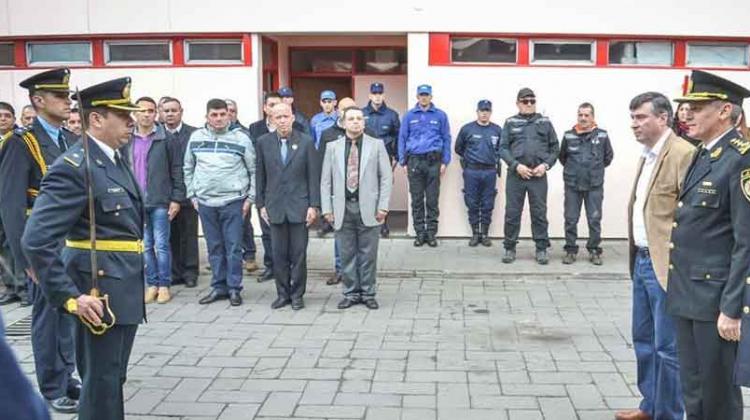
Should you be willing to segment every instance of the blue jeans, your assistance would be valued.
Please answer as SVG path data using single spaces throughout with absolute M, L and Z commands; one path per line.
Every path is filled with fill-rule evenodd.
M 339 248 L 339 240 L 335 236 L 334 241 L 334 259 L 335 273 L 340 275 L 342 267 L 342 263 L 341 256 Z
M 661 287 L 655 275 L 650 257 L 646 252 L 639 251 L 636 257 L 633 272 L 633 298 L 632 325 L 633 341 L 637 364 L 637 384 L 643 398 L 639 408 L 655 419 L 674 420 L 683 420 L 684 404 L 681 389 L 676 343 L 676 331 L 673 318 L 666 311 L 666 293 Z
M 164 207 L 146 208 L 146 223 L 144 233 L 144 243 L 145 253 L 144 257 L 146 282 L 148 286 L 167 287 L 171 286 L 171 261 L 170 238 L 170 222 L 168 216 L 168 209 Z
M 199 213 L 207 245 L 212 275 L 211 287 L 220 294 L 228 294 L 229 290 L 242 290 L 242 277 L 243 223 L 242 210 L 243 200 L 238 200 L 220 207 L 209 207 L 202 204 L 199 208 Z

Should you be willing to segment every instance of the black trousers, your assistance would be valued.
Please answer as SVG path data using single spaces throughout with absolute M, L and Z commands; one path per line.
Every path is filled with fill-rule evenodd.
M 74 335 L 76 320 L 70 315 L 49 305 L 39 286 L 30 282 L 30 289 L 32 301 L 32 322 L 31 339 L 37 380 L 40 391 L 46 399 L 56 399 L 67 395 L 67 390 L 71 381 L 71 376 L 75 368 L 75 361 L 76 353 Z
M 198 212 L 193 208 L 191 204 L 183 203 L 180 211 L 171 223 L 170 242 L 172 254 L 172 284 L 180 284 L 186 281 L 197 281 L 199 273 L 198 215 Z
M 264 252 L 263 261 L 265 268 L 269 269 L 273 269 L 273 252 L 271 234 L 271 229 L 269 225 L 260 215 L 260 211 L 258 208 L 258 215 L 259 217 L 262 235 L 261 236 Z
M 728 420 L 743 419 L 743 403 L 740 387 L 735 385 L 733 380 L 734 366 L 737 350 L 737 343 L 724 340 L 718 335 L 716 321 L 698 321 L 680 317 L 675 317 L 677 332 L 677 346 L 682 388 L 687 420 Z
M 417 236 L 434 236 L 438 229 L 440 182 L 440 171 L 441 161 L 438 154 L 428 154 L 426 155 L 413 155 L 408 157 L 408 177 L 412 211 L 413 226 Z
M 306 256 L 308 241 L 308 229 L 304 223 L 283 223 L 270 225 L 273 254 L 273 270 L 278 296 L 283 299 L 289 299 L 294 300 L 302 298 L 305 292 L 307 275 Z
M 102 335 L 93 335 L 82 323 L 78 322 L 76 331 L 78 369 L 82 379 L 82 389 L 79 404 L 79 415 L 78 420 L 124 420 L 123 384 L 125 383 L 128 363 L 138 325 L 116 325 Z
M 0 278 L 5 286 L 6 288 L 5 293 L 25 294 L 27 289 L 26 276 L 22 270 L 16 270 L 11 250 L 8 245 L 3 226 L 0 220 L 0 256 L 3 260 L 3 265 L 0 265 Z
M 526 195 L 528 196 L 531 218 L 532 237 L 536 244 L 537 250 L 543 250 L 549 247 L 547 211 L 547 196 L 548 184 L 546 176 L 524 180 L 514 171 L 509 170 L 506 182 L 506 199 L 504 232 L 505 236 L 504 243 L 504 248 L 514 250 L 518 241 L 521 217 Z
M 581 191 L 567 185 L 565 186 L 564 201 L 565 237 L 565 251 L 572 253 L 577 253 L 579 249 L 576 242 L 578 236 L 577 227 L 581 212 L 582 205 L 585 204 L 586 217 L 589 230 L 589 237 L 586 247 L 589 252 L 599 254 L 603 251 L 600 247 L 601 239 L 601 226 L 603 195 L 603 186 L 596 187 L 587 191 Z
M 254 229 L 252 223 L 252 217 L 251 213 L 247 213 L 249 214 L 244 218 L 243 223 L 243 229 L 242 246 L 243 250 L 242 255 L 243 261 L 251 261 L 255 260 L 256 254 L 256 247 L 254 237 Z

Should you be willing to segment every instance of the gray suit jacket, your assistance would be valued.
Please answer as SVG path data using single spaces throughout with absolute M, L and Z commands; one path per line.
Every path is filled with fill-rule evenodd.
M 361 160 L 359 174 L 359 200 L 362 222 L 365 226 L 371 227 L 379 224 L 375 217 L 378 210 L 388 210 L 392 187 L 392 173 L 389 158 L 383 141 L 364 134 L 361 143 Z M 321 180 L 321 197 L 322 215 L 334 213 L 334 229 L 339 230 L 342 226 L 345 212 L 346 180 L 345 137 L 327 144 L 323 165 Z

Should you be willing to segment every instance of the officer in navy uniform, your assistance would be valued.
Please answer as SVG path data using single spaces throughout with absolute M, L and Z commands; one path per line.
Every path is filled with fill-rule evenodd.
M 734 366 L 740 335 L 740 321 L 744 311 L 743 327 L 747 329 L 749 308 L 743 305 L 746 281 L 750 279 L 750 161 L 750 142 L 742 138 L 733 125 L 731 115 L 750 91 L 732 82 L 709 73 L 694 70 L 686 94 L 676 102 L 690 102 L 687 123 L 690 137 L 699 139 L 702 143 L 689 168 L 680 192 L 672 231 L 667 296 L 667 312 L 675 318 L 681 380 L 687 419 L 742 419 L 743 403 L 739 386 L 734 385 Z M 748 384 L 746 376 L 741 382 Z
M 611 164 L 614 156 L 608 133 L 597 126 L 594 119 L 595 113 L 593 105 L 589 103 L 584 103 L 578 106 L 577 123 L 572 129 L 565 132 L 560 149 L 559 160 L 564 167 L 563 176 L 565 187 L 564 204 L 565 236 L 566 242 L 565 247 L 566 255 L 563 260 L 563 264 L 571 264 L 575 262 L 578 251 L 577 240 L 577 227 L 580 216 L 582 204 L 585 204 L 586 215 L 589 231 L 589 237 L 586 248 L 589 252 L 589 261 L 595 265 L 601 265 L 601 225 L 603 198 L 604 169 Z
M 548 184 L 546 172 L 552 167 L 558 158 L 559 144 L 553 125 L 548 118 L 536 112 L 536 96 L 530 88 L 523 88 L 518 91 L 516 103 L 519 113 L 507 119 L 503 127 L 499 153 L 508 166 L 508 176 L 506 182 L 505 234 L 503 263 L 512 263 L 516 258 L 516 247 L 520 230 L 521 216 L 526 195 L 528 194 L 531 217 L 532 237 L 536 244 L 536 262 L 543 265 L 548 263 L 547 249 L 550 245 L 548 231 L 547 208 L 547 196 Z
M 140 110 L 130 101 L 130 78 L 124 77 L 90 87 L 80 92 L 83 121 L 87 132 L 90 157 L 87 163 L 82 141 L 70 148 L 47 173 L 22 239 L 23 246 L 32 268 L 50 305 L 62 312 L 73 314 L 93 325 L 100 325 L 102 319 L 112 320 L 101 301 L 93 296 L 92 286 L 96 277 L 99 291 L 109 299 L 109 306 L 114 315 L 114 325 L 102 335 L 95 335 L 80 319 L 76 331 L 77 365 L 83 381 L 78 420 L 124 419 L 122 387 L 125 381 L 128 361 L 138 325 L 145 318 L 144 295 L 143 224 L 144 220 L 142 197 L 132 174 L 117 150 L 127 143 L 133 126 L 130 112 Z M 92 273 L 89 206 L 87 190 L 90 181 L 93 189 L 96 240 L 95 253 L 98 269 Z M 88 182 L 86 174 L 89 167 L 91 174 Z
M 400 118 L 398 113 L 394 110 L 386 105 L 384 97 L 384 85 L 379 82 L 375 82 L 370 85 L 369 103 L 362 109 L 365 120 L 365 127 L 371 134 L 375 138 L 381 139 L 384 143 L 391 162 L 391 166 L 395 168 L 394 164 L 397 160 L 397 141 L 400 128 Z M 386 239 L 390 234 L 387 217 L 381 225 L 381 236 Z
M 21 82 L 20 86 L 28 90 L 30 99 L 38 114 L 30 127 L 18 129 L 1 144 L 0 155 L 0 215 L 16 270 L 28 272 L 29 264 L 21 246 L 21 239 L 29 215 L 39 193 L 41 180 L 59 156 L 74 144 L 76 135 L 61 126 L 70 114 L 69 83 L 70 71 L 66 68 L 57 68 L 37 74 Z M 47 301 L 37 283 L 27 282 L 33 305 L 32 314 L 32 346 L 39 389 L 53 410 L 64 413 L 76 412 L 80 391 L 80 382 L 71 376 L 75 368 L 74 319 L 58 311 Z
M 499 144 L 503 129 L 498 125 L 490 121 L 492 110 L 492 102 L 485 99 L 479 101 L 477 105 L 477 120 L 467 124 L 462 127 L 456 139 L 454 150 L 461 158 L 461 165 L 463 169 L 464 187 L 463 191 L 466 205 L 468 209 L 469 222 L 472 229 L 472 235 L 468 246 L 475 247 L 480 243 L 485 246 L 491 246 L 491 241 L 488 233 L 497 192 L 496 185 L 496 176 L 500 176 Z

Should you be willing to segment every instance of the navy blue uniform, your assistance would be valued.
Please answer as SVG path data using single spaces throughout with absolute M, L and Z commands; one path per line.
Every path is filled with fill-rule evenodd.
M 522 164 L 532 169 L 539 165 L 544 164 L 551 168 L 557 160 L 559 149 L 559 143 L 554 128 L 548 118 L 537 113 L 529 115 L 518 114 L 507 119 L 503 128 L 500 147 L 500 155 L 508 166 L 508 176 L 506 182 L 506 196 L 505 233 L 504 248 L 510 250 L 515 250 L 520 230 L 520 221 L 526 194 L 528 193 L 532 227 L 532 236 L 538 250 L 546 250 L 549 246 L 547 211 L 547 175 L 531 178 L 526 180 L 521 178 L 516 171 L 517 165 Z
M 369 104 L 362 109 L 364 115 L 366 127 L 370 132 L 372 136 L 381 139 L 384 143 L 389 156 L 392 162 L 397 159 L 398 150 L 397 149 L 398 138 L 400 127 L 400 121 L 398 113 L 389 107 L 384 102 L 377 110 L 373 107 L 371 102 L 367 102 Z
M 463 126 L 457 136 L 454 148 L 456 153 L 462 158 L 464 185 L 464 196 L 466 205 L 468 209 L 469 223 L 473 228 L 478 225 L 485 234 L 490 224 L 497 190 L 496 185 L 497 163 L 499 159 L 499 146 L 502 130 L 500 126 L 491 122 L 487 125 L 482 125 L 475 121 Z
M 574 254 L 578 253 L 577 238 L 577 227 L 580 216 L 581 206 L 585 203 L 586 214 L 589 230 L 589 238 L 586 247 L 591 254 L 601 254 L 601 226 L 603 195 L 603 185 L 605 168 L 610 165 L 613 159 L 613 151 L 610 140 L 606 131 L 596 127 L 592 131 L 579 133 L 575 128 L 565 132 L 560 149 L 559 160 L 564 167 L 563 176 L 565 186 L 564 205 L 566 252 Z
M 51 139 L 39 119 L 35 118 L 32 127 L 15 130 L 13 135 L 4 141 L 0 150 L 0 196 L 2 200 L 0 211 L 7 240 L 14 259 L 15 271 L 22 272 L 30 267 L 21 247 L 21 238 L 27 223 L 27 218 L 39 194 L 42 177 L 66 148 L 70 147 L 76 140 L 76 135 L 60 127 L 58 139 Z M 32 316 L 32 345 L 37 379 L 41 393 L 46 399 L 53 400 L 71 394 L 69 390 L 77 386 L 77 381 L 70 376 L 75 368 L 74 321 L 71 317 L 56 310 L 54 306 L 48 303 L 38 285 L 29 281 L 29 291 L 33 303 Z

